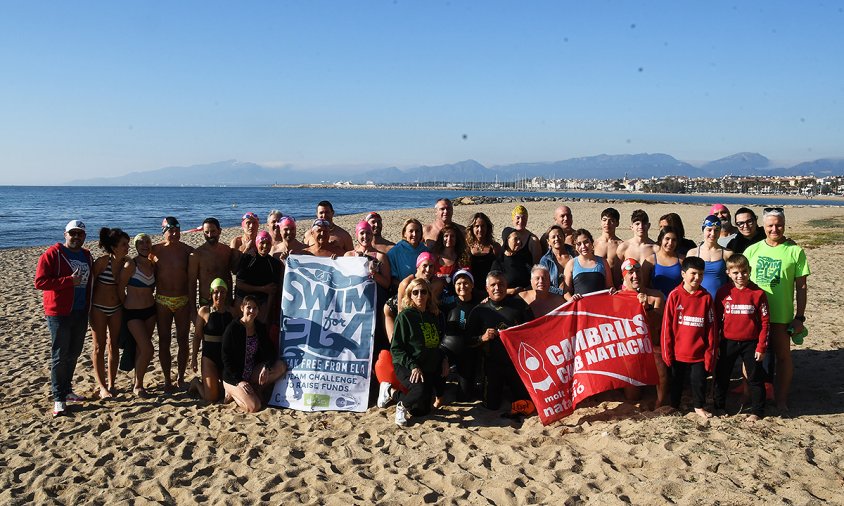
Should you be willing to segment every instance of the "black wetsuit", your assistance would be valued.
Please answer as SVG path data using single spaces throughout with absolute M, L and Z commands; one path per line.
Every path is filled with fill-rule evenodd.
M 255 254 L 243 254 L 240 259 L 239 265 L 237 271 L 236 278 L 254 286 L 264 286 L 271 283 L 278 283 L 280 279 L 281 268 L 281 262 L 276 258 L 270 255 L 263 256 Z M 238 288 L 236 290 L 236 295 L 239 299 L 249 294 L 256 297 L 261 304 L 268 299 L 268 294 L 261 292 L 248 293 Z
M 498 270 L 503 272 L 507 281 L 508 288 L 530 288 L 530 272 L 533 265 L 533 257 L 528 247 L 525 245 L 511 256 L 507 256 L 503 251 L 492 265 L 492 270 Z
M 497 409 L 501 402 L 505 385 L 509 388 L 513 400 L 528 399 L 528 394 L 505 348 L 500 339 L 495 339 L 483 345 L 484 388 L 483 397 L 484 406 L 490 409 Z M 480 337 L 488 328 L 505 329 L 532 320 L 533 316 L 532 311 L 524 300 L 517 296 L 508 296 L 499 303 L 491 301 L 478 305 L 470 314 L 467 326 L 467 332 Z
M 451 364 L 455 365 L 460 389 L 457 400 L 470 400 L 475 397 L 475 385 L 477 365 L 480 354 L 478 335 L 470 335 L 467 331 L 468 318 L 472 310 L 476 307 L 477 303 L 472 301 L 465 302 L 458 299 L 457 303 L 449 309 L 446 319 L 446 329 L 442 344 L 445 349 Z

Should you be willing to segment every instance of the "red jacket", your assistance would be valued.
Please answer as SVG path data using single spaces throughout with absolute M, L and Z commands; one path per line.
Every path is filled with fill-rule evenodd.
M 718 326 L 714 316 L 714 303 L 711 296 L 701 287 L 693 293 L 689 294 L 681 284 L 669 294 L 664 312 L 661 339 L 663 360 L 669 367 L 676 361 L 691 363 L 703 362 L 706 370 L 712 373 L 715 360 L 715 352 L 717 348 Z
M 721 338 L 737 341 L 750 341 L 757 340 L 756 352 L 765 353 L 768 344 L 769 324 L 768 303 L 766 293 L 752 282 L 742 290 L 737 288 L 730 282 L 722 286 L 718 291 L 716 299 L 716 310 L 717 320 L 721 327 Z
M 47 316 L 65 316 L 71 313 L 73 305 L 75 288 L 73 282 L 71 263 L 63 253 L 61 243 L 56 243 L 45 251 L 40 257 L 38 262 L 34 284 L 36 289 L 42 290 L 44 311 Z M 90 306 L 93 278 L 92 273 L 88 278 L 86 286 L 86 308 Z M 92 270 L 93 259 L 89 251 L 83 248 L 82 250 L 87 258 L 90 272 Z

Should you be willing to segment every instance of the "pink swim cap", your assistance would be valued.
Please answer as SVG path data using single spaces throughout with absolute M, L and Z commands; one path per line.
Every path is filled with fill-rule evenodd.
M 435 257 L 432 253 L 428 252 L 423 252 L 418 255 L 416 262 L 416 267 L 418 268 L 423 262 L 428 261 L 435 263 Z
M 362 230 L 366 230 L 370 232 L 372 232 L 372 228 L 370 224 L 366 220 L 362 220 L 356 225 L 355 230 L 356 234 L 360 232 Z
M 272 238 L 270 234 L 266 230 L 262 230 L 257 233 L 255 241 L 256 248 L 260 243 L 264 242 L 268 242 L 272 245 Z
M 712 215 L 717 214 L 715 213 L 723 209 L 727 209 L 725 205 L 723 204 L 715 204 L 711 206 L 709 214 Z
M 284 227 L 282 226 L 289 225 L 293 227 L 291 228 L 296 228 L 296 223 L 295 219 L 290 216 L 284 216 L 279 222 L 279 227 Z

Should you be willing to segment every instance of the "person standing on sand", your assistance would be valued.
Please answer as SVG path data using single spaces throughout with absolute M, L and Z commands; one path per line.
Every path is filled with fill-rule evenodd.
M 650 227 L 649 217 L 645 211 L 641 209 L 636 209 L 631 215 L 631 229 L 633 232 L 633 236 L 618 246 L 617 254 L 619 262 L 629 258 L 633 258 L 640 262 L 644 255 L 649 254 L 652 250 L 649 246 L 656 244 L 648 235 Z
M 230 243 L 230 247 L 237 252 L 237 256 L 254 248 L 254 241 L 257 235 L 259 228 L 259 218 L 254 212 L 247 212 L 242 217 L 242 221 L 241 225 L 242 229 L 242 235 L 233 238 Z
M 176 217 L 168 216 L 162 222 L 162 233 L 165 241 L 152 246 L 151 257 L 154 263 L 157 286 L 155 295 L 159 341 L 159 358 L 164 378 L 164 389 L 165 393 L 174 391 L 170 372 L 172 364 L 171 346 L 172 326 L 175 321 L 177 345 L 177 372 L 176 385 L 180 388 L 186 386 L 185 373 L 189 356 L 189 348 L 190 318 L 191 314 L 188 277 L 189 258 L 194 249 L 180 241 L 180 225 Z
M 601 235 L 595 240 L 594 245 L 595 255 L 606 260 L 612 273 L 613 286 L 620 286 L 622 283 L 622 274 L 620 268 L 621 261 L 619 260 L 618 253 L 619 246 L 624 242 L 616 234 L 616 230 L 620 222 L 620 213 L 615 209 L 611 207 L 602 211 L 601 216 Z
M 332 204 L 328 201 L 322 201 L 317 204 L 316 219 L 326 221 L 328 225 L 328 242 L 332 247 L 331 249 L 338 251 L 338 255 L 342 255 L 347 251 L 354 249 L 354 243 L 350 234 L 340 226 L 334 224 L 333 220 L 335 213 Z M 303 239 L 303 243 L 309 247 L 315 244 L 314 227 L 306 232 Z
M 282 271 L 284 268 L 284 262 L 289 255 L 294 254 L 301 254 L 306 250 L 306 246 L 296 239 L 296 221 L 290 216 L 285 216 L 279 222 L 279 226 L 281 237 L 280 242 L 274 242 L 271 252 L 272 256 L 278 259 L 282 262 Z
M 51 335 L 51 392 L 54 402 L 52 413 L 54 417 L 66 414 L 67 409 L 66 403 L 83 400 L 72 389 L 72 380 L 78 358 L 82 351 L 87 330 L 93 279 L 91 275 L 93 262 L 90 252 L 83 247 L 86 234 L 85 224 L 78 220 L 72 220 L 65 226 L 65 244 L 57 243 L 46 250 L 39 258 L 34 282 L 35 288 L 42 291 L 44 312 Z
M 751 269 L 751 280 L 767 293 L 770 313 L 770 349 L 774 354 L 776 359 L 774 389 L 776 404 L 781 413 L 786 413 L 788 409 L 787 401 L 793 374 L 793 365 L 791 355 L 791 341 L 789 333 L 798 334 L 803 331 L 807 304 L 807 278 L 810 272 L 804 250 L 785 237 L 785 218 L 783 208 L 773 207 L 763 210 L 763 225 L 766 236 L 765 240 L 756 243 L 747 248 L 743 254 L 748 258 Z
M 571 210 L 568 206 L 562 205 L 557 207 L 554 213 L 554 224 L 558 226 L 563 230 L 564 238 L 564 243 L 573 246 L 574 242 L 573 235 L 575 231 L 573 227 L 573 215 Z M 540 247 L 543 252 L 547 251 L 549 247 L 548 236 L 548 231 L 540 238 Z
M 446 225 L 452 224 L 458 229 L 460 234 L 465 235 L 465 227 L 452 222 L 453 212 L 453 204 L 451 200 L 447 198 L 442 198 L 436 201 L 434 208 L 435 210 L 435 217 L 433 222 L 425 225 L 423 229 L 423 239 L 426 247 L 430 249 L 434 247 L 440 232 Z
M 154 292 L 156 286 L 155 267 L 149 256 L 152 248 L 151 239 L 146 233 L 139 233 L 132 239 L 138 256 L 124 262 L 118 286 L 118 293 L 123 297 L 124 321 L 136 344 L 134 368 L 133 393 L 140 398 L 148 398 L 149 395 L 144 386 L 144 378 L 154 353 L 152 337 L 155 328 L 157 311 Z
M 396 244 L 382 237 L 383 225 L 382 217 L 376 212 L 369 212 L 364 219 L 372 226 L 373 236 L 373 245 L 375 249 L 385 254 Z
M 191 252 L 188 262 L 188 290 L 190 317 L 191 321 L 196 322 L 197 306 L 210 306 L 212 302 L 211 291 L 211 282 L 216 278 L 220 278 L 225 281 L 227 286 L 231 286 L 231 279 L 232 270 L 236 266 L 232 248 L 219 242 L 221 231 L 220 223 L 215 217 L 209 217 L 204 220 L 202 227 L 205 242 Z M 198 286 L 198 305 L 197 302 L 197 282 Z

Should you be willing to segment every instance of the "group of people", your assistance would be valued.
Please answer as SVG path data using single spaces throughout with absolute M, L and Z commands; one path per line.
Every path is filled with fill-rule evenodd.
M 101 228 L 100 245 L 105 254 L 95 261 L 84 247 L 85 225 L 76 219 L 67 224 L 64 243 L 51 246 L 40 258 L 34 285 L 44 291 L 44 307 L 52 337 L 52 392 L 56 417 L 80 397 L 72 392 L 71 379 L 89 321 L 93 335 L 92 360 L 100 398 L 114 396 L 118 357 L 117 341 L 122 328 L 134 344 L 134 394 L 145 398 L 144 375 L 153 357 L 152 335 L 157 324 L 165 392 L 181 386 L 209 401 L 232 400 L 245 411 L 259 410 L 264 391 L 287 372 L 272 336 L 278 336 L 283 273 L 288 255 L 364 256 L 378 290 L 374 369 L 379 380 L 377 404 L 381 408 L 396 400 L 395 423 L 405 425 L 410 416 L 421 416 L 443 403 L 447 377 L 457 378 L 459 400 L 481 399 L 485 407 L 497 410 L 508 393 L 514 415 L 531 413 L 529 396 L 499 338 L 499 331 L 544 315 L 563 304 L 601 290 L 637 298 L 647 312 L 659 378 L 656 402 L 678 408 L 685 381 L 691 383 L 695 411 L 702 416 L 712 416 L 705 408 L 707 375 L 715 374 L 714 409 L 722 412 L 734 362 L 741 358 L 754 420 L 764 415 L 766 382 L 772 382 L 778 410 L 786 410 L 792 371 L 789 337 L 803 333 L 809 269 L 802 249 L 784 236 L 785 216 L 782 208 L 764 208 L 761 228 L 753 209 L 739 208 L 734 225 L 727 206 L 714 205 L 702 222 L 700 242 L 687 237 L 681 218 L 674 212 L 660 217 L 657 240 L 650 239 L 650 219 L 644 210 L 633 211 L 630 220 L 631 237 L 625 240 L 615 235 L 622 217 L 611 207 L 600 213 L 600 236 L 575 227 L 570 206 L 556 208 L 552 225 L 540 236 L 528 230 L 528 210 L 516 205 L 497 242 L 490 217 L 476 212 L 464 227 L 454 222 L 452 201 L 439 199 L 431 223 L 406 219 L 397 244 L 383 237 L 383 221 L 377 212 L 367 213 L 351 234 L 334 223 L 334 208 L 327 200 L 317 204 L 316 217 L 302 236 L 297 233 L 297 221 L 277 211 L 270 212 L 263 228 L 255 213 L 244 214 L 241 233 L 227 245 L 220 243 L 220 223 L 213 217 L 202 222 L 205 243 L 195 249 L 181 242 L 179 220 L 169 216 L 162 221 L 162 241 L 156 244 L 144 233 L 132 239 L 138 255 L 129 259 L 129 235 L 118 229 Z M 171 377 L 170 341 L 174 324 L 178 347 L 176 377 Z M 187 367 L 201 374 L 188 385 L 185 378 Z M 624 394 L 637 399 L 639 389 L 627 388 Z

